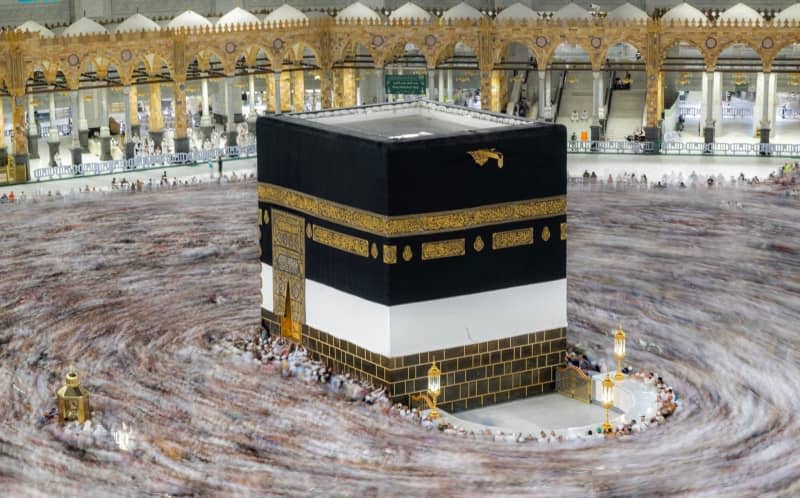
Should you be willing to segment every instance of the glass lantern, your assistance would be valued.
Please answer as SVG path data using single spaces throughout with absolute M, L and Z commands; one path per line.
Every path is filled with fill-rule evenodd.
M 601 403 L 605 411 L 606 418 L 605 423 L 601 426 L 604 432 L 612 429 L 612 426 L 609 421 L 609 411 L 614 405 L 614 389 L 615 385 L 608 373 L 602 383 Z
M 623 381 L 624 377 L 621 364 L 626 354 L 626 337 L 620 325 L 617 330 L 614 336 L 614 356 L 617 361 L 617 370 L 613 380 L 619 381 Z
M 428 391 L 430 395 L 434 398 L 438 397 L 440 393 L 441 383 L 440 377 L 441 373 L 440 369 L 436 366 L 435 359 L 427 374 L 428 376 Z

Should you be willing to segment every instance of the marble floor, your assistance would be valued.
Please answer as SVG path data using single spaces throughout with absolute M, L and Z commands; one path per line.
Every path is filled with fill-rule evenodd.
M 534 397 L 453 414 L 458 419 L 487 426 L 501 428 L 515 432 L 537 434 L 544 429 L 549 434 L 550 430 L 563 431 L 570 428 L 597 425 L 604 421 L 605 411 L 600 405 L 585 403 L 568 398 L 559 394 L 548 394 Z
M 627 440 L 524 445 L 473 441 L 427 431 L 370 407 L 333 399 L 295 380 L 284 380 L 224 346 L 229 337 L 250 337 L 259 322 L 259 274 L 257 230 L 252 213 L 256 204 L 256 184 L 206 185 L 156 193 L 95 195 L 79 199 L 1 206 L 0 268 L 0 483 L 4 495 L 16 497 L 75 496 L 317 496 L 788 497 L 800 496 L 800 333 L 800 203 L 763 187 L 652 191 L 571 189 L 569 193 L 568 339 L 611 364 L 612 329 L 621 322 L 628 334 L 628 363 L 658 371 L 680 396 L 683 404 L 667 424 Z M 52 423 L 39 428 L 38 418 L 54 407 L 54 394 L 68 365 L 76 366 L 92 396 L 97 420 L 109 431 L 123 422 L 133 427 L 133 450 L 121 452 L 102 430 L 77 435 Z M 590 164 L 641 170 L 653 164 L 618 165 L 608 158 L 596 163 L 571 160 L 570 169 L 581 171 Z

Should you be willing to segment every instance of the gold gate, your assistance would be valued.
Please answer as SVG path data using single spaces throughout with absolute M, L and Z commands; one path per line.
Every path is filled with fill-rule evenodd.
M 291 292 L 291 319 L 296 323 L 305 324 L 305 220 L 300 217 L 272 208 L 271 212 L 273 271 L 273 299 L 274 313 L 280 317 L 284 314 L 287 288 Z
M 558 367 L 556 374 L 556 388 L 559 393 L 567 397 L 587 403 L 591 403 L 592 397 L 592 379 L 581 370 L 573 365 Z

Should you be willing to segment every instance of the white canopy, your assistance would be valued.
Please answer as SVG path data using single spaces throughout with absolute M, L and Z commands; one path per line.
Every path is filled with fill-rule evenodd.
M 146 30 L 160 30 L 161 28 L 158 24 L 147 17 L 140 14 L 136 13 L 125 20 L 116 27 L 115 32 L 139 31 Z
M 209 20 L 193 11 L 188 10 L 172 19 L 167 25 L 168 28 L 182 28 L 205 27 L 209 27 L 213 25 Z
M 389 20 L 412 19 L 430 20 L 432 16 L 431 14 L 415 4 L 407 2 L 389 15 Z
M 745 21 L 763 21 L 763 17 L 754 9 L 742 3 L 738 3 L 725 11 L 719 16 L 719 20 L 730 21 L 736 20 L 740 21 L 744 20 Z
M 782 22 L 785 21 L 796 21 L 800 20 L 800 3 L 796 3 L 788 7 L 775 16 L 773 20 Z
M 579 6 L 574 3 L 569 3 L 554 13 L 553 18 L 558 19 L 591 19 L 592 17 L 591 12 Z
M 661 20 L 666 22 L 671 21 L 691 21 L 693 20 L 701 24 L 705 24 L 708 23 L 708 18 L 698 9 L 684 2 L 674 7 L 665 13 Z
M 216 23 L 217 26 L 224 25 L 237 25 L 260 24 L 260 20 L 253 14 L 239 7 L 236 7 L 221 17 Z
M 99 34 L 109 32 L 103 26 L 88 18 L 83 17 L 68 27 L 62 32 L 62 36 L 72 36 L 90 34 Z
M 528 7 L 518 3 L 514 3 L 501 11 L 496 17 L 496 20 L 507 20 L 536 19 L 539 17 L 537 13 Z
M 381 17 L 374 11 L 360 2 L 355 2 L 342 10 L 336 15 L 337 20 L 353 20 L 358 19 L 367 20 L 380 21 Z
M 483 14 L 473 7 L 463 2 L 460 3 L 444 12 L 442 16 L 442 20 L 469 19 L 479 19 L 485 16 Z
M 50 37 L 55 36 L 53 32 L 35 21 L 29 20 L 17 27 L 16 29 L 20 31 L 37 32 L 43 37 Z
M 264 22 L 269 23 L 292 21 L 304 21 L 308 19 L 308 16 L 299 10 L 287 4 L 283 4 L 265 17 Z
M 649 17 L 645 11 L 628 3 L 625 3 L 609 12 L 606 17 L 607 20 L 648 20 Z

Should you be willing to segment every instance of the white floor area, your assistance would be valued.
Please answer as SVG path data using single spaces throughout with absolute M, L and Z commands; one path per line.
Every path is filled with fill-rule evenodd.
M 459 412 L 451 417 L 464 421 L 484 426 L 502 428 L 515 432 L 519 432 L 537 434 L 543 430 L 547 432 L 554 430 L 558 432 L 574 428 L 594 425 L 599 426 L 605 421 L 605 410 L 597 404 L 588 404 L 554 393 L 494 405 L 487 407 Z M 618 419 L 621 413 L 617 410 L 611 418 Z

